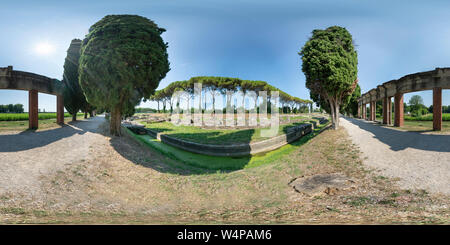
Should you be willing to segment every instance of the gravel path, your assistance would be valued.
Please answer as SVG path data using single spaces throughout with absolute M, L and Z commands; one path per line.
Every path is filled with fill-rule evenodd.
M 405 132 L 362 120 L 349 118 L 341 118 L 341 124 L 347 131 L 351 137 L 354 144 L 358 145 L 363 154 L 364 164 L 370 167 L 380 170 L 380 175 L 390 177 L 399 178 L 399 184 L 401 188 L 408 189 L 424 189 L 430 192 L 439 193 L 450 194 L 450 135 L 438 134 L 430 134 L 415 132 Z
M 104 121 L 104 117 L 95 117 L 93 118 L 69 124 L 59 128 L 43 131 L 0 134 L 0 194 L 9 192 L 30 194 L 39 197 L 42 192 L 41 188 L 40 177 L 65 169 L 69 165 L 78 162 L 86 160 L 91 157 L 88 149 L 100 141 L 104 141 L 104 136 L 95 133 L 99 125 Z

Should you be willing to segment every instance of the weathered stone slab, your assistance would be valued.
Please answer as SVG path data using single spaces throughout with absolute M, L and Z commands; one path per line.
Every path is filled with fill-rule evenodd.
M 356 183 L 355 181 L 340 173 L 334 173 L 330 174 L 320 174 L 304 177 L 296 178 L 288 184 L 295 189 L 294 190 L 300 193 L 304 194 L 308 196 L 317 196 L 326 194 L 333 195 L 340 191 L 351 189 L 356 187 Z

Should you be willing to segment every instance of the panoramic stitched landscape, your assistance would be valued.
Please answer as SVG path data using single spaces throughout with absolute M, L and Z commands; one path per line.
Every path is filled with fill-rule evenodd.
M 264 31 L 260 25 L 241 16 L 234 20 L 222 19 L 221 15 L 230 16 L 205 3 L 204 7 L 219 16 L 194 17 L 182 11 L 184 6 L 200 12 L 199 6 L 186 4 L 175 6 L 165 3 L 142 6 L 132 1 L 129 7 L 143 7 L 142 11 L 120 11 L 112 7 L 119 14 L 112 14 L 94 5 L 87 18 L 77 24 L 78 14 L 68 16 L 63 28 L 56 20 L 47 31 L 54 39 L 31 40 L 33 49 L 26 57 L 8 58 L 11 50 L 23 48 L 19 42 L 0 42 L 0 207 L 0 224 L 450 224 L 450 64 L 443 58 L 410 60 L 410 66 L 394 72 L 374 58 L 373 45 L 366 37 L 375 38 L 376 34 L 368 34 L 355 23 L 360 17 L 347 22 L 331 14 L 321 25 L 308 23 L 299 30 L 299 35 L 291 36 L 269 24 Z M 262 50 L 267 41 L 272 46 L 273 36 L 257 39 L 270 30 L 286 40 L 292 39 L 292 45 L 277 45 L 272 54 Z M 300 17 L 286 9 L 274 8 L 269 16 L 274 22 Z M 31 23 L 52 9 L 43 2 L 43 11 L 17 23 L 10 21 L 12 28 Z M 195 30 L 191 23 L 202 23 L 211 40 L 202 35 L 187 34 L 183 28 Z M 242 3 L 242 9 L 259 21 L 267 12 Z M 315 9 L 318 5 L 302 3 L 290 6 L 298 11 L 304 7 Z M 186 23 L 170 21 L 173 16 L 187 18 Z M 366 67 L 378 65 L 377 78 Z M 223 38 L 222 33 L 239 33 L 239 37 Z M 392 55 L 391 59 L 404 60 L 401 54 Z M 10 34 L 18 40 L 23 35 L 19 32 Z M 427 50 L 437 57 L 441 51 Z M 277 64 L 266 66 L 267 58 Z M 230 9 L 231 5 L 221 3 L 224 9 Z M 243 45 L 235 49 L 226 44 Z M 180 11 L 176 16 L 166 10 Z M 13 12 L 17 6 L 6 5 Z M 414 9 L 422 5 L 415 2 Z

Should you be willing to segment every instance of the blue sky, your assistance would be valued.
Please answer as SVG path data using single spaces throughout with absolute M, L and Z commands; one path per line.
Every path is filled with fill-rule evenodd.
M 2 34 L 0 41 L 0 67 L 13 65 L 14 69 L 32 72 L 55 78 L 61 79 L 66 51 L 72 38 L 84 38 L 90 26 L 107 14 L 138 14 L 154 20 L 159 26 L 167 29 L 162 38 L 170 44 L 168 49 L 171 70 L 160 84 L 161 89 L 172 81 L 185 80 L 193 76 L 207 75 L 236 77 L 253 80 L 264 80 L 295 96 L 308 99 L 310 93 L 305 87 L 305 78 L 301 70 L 301 62 L 298 52 L 310 36 L 312 30 L 335 25 L 346 27 L 353 36 L 358 53 L 359 65 L 358 75 L 362 91 L 366 92 L 384 82 L 412 73 L 429 70 L 439 67 L 450 67 L 450 2 L 440 1 L 369 1 L 359 0 L 337 1 L 281 1 L 248 0 L 234 1 L 197 0 L 107 1 L 88 1 L 82 0 L 66 2 L 60 1 L 16 1 L 3 2 L 0 11 L 0 27 Z M 28 111 L 27 91 L 0 90 L 0 104 L 22 103 Z M 39 94 L 39 108 L 49 111 L 56 111 L 56 96 Z M 406 103 L 413 94 L 421 94 L 426 105 L 432 104 L 432 91 L 405 94 Z M 41 43 L 48 43 L 54 51 L 48 54 L 38 54 L 35 46 Z M 443 90 L 443 104 L 450 105 L 450 90 Z M 154 105 L 148 102 L 140 106 Z

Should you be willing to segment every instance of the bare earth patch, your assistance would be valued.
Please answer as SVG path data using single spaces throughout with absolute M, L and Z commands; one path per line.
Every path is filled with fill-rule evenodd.
M 333 195 L 343 190 L 347 190 L 355 187 L 355 181 L 339 173 L 334 173 L 332 174 L 318 174 L 311 176 L 303 176 L 299 178 L 295 178 L 289 185 L 293 187 L 297 192 L 316 197 L 324 194 Z
M 380 175 L 399 179 L 399 185 L 404 189 L 424 189 L 429 192 L 440 193 L 450 195 L 450 135 L 442 134 L 430 134 L 415 132 L 410 132 L 397 130 L 362 120 L 341 118 L 341 125 L 347 130 L 352 140 L 361 149 L 364 164 L 368 167 L 378 171 Z
M 98 125 L 75 126 L 84 132 L 54 141 L 52 147 L 45 150 L 46 146 L 36 147 L 28 151 L 0 152 L 2 158 L 15 159 L 6 164 L 0 163 L 0 181 L 0 223 L 179 223 L 183 224 L 198 223 L 354 223 L 449 223 L 449 196 L 431 193 L 421 190 L 405 190 L 398 187 L 396 179 L 384 177 L 362 166 L 359 149 L 351 142 L 345 130 L 327 130 L 295 150 L 272 163 L 253 168 L 236 171 L 198 174 L 198 169 L 193 169 L 168 158 L 127 138 L 110 137 L 107 132 L 107 124 L 98 117 Z M 303 176 L 324 175 L 337 173 L 355 181 L 354 188 L 345 188 L 329 195 L 311 196 L 296 192 L 289 184 L 293 179 Z M 5 184 L 13 175 L 18 179 L 12 184 Z

